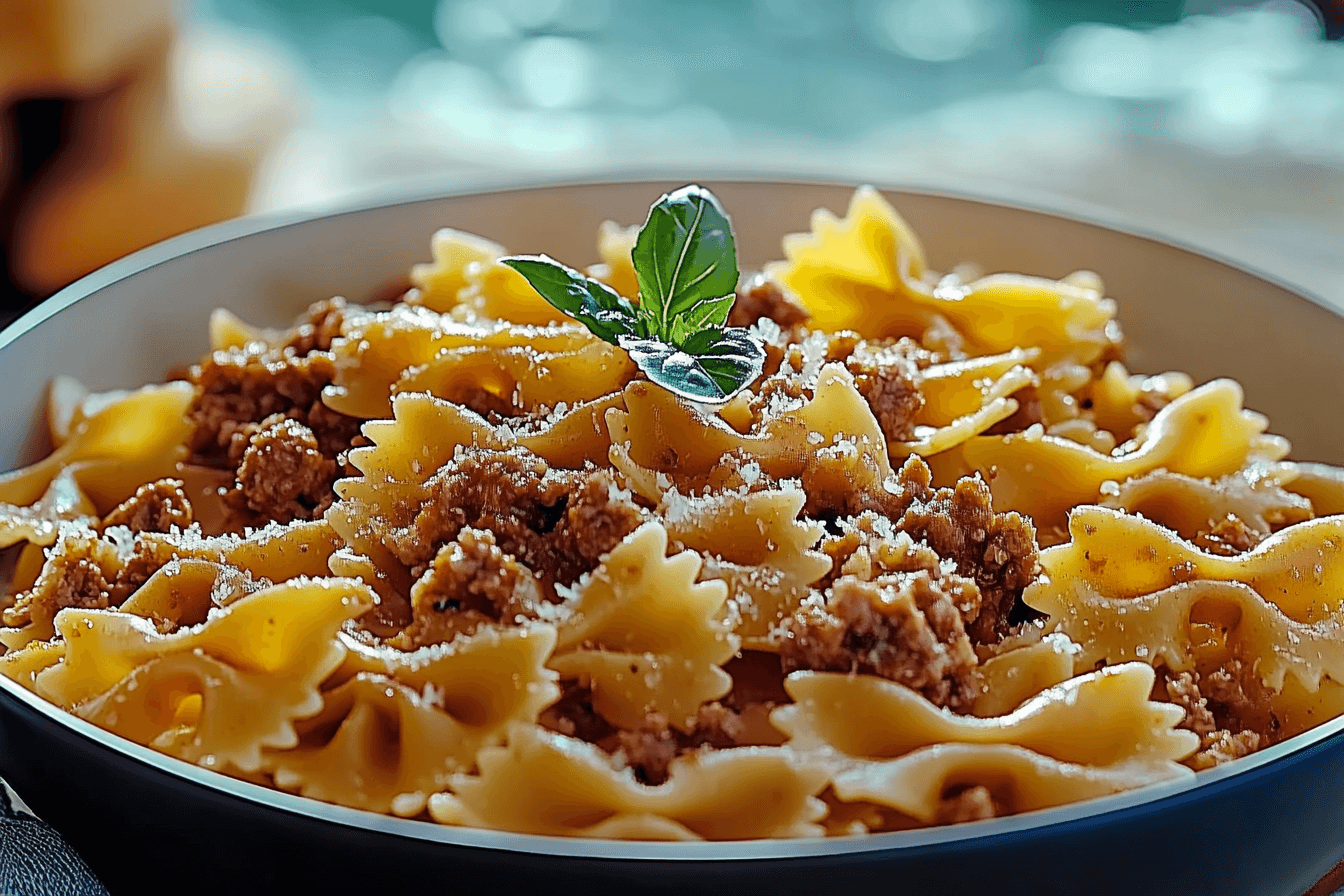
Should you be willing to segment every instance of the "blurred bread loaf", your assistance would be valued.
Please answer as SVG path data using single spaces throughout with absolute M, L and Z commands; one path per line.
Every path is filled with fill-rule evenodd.
M 17 0 L 21 15 L 0 25 L 0 96 L 14 101 L 44 96 L 66 99 L 60 142 L 53 156 L 15 190 L 9 213 L 8 265 L 12 286 L 28 296 L 44 296 L 107 262 L 172 235 L 245 212 L 256 165 L 294 121 L 298 80 L 282 53 L 247 35 L 179 27 L 172 4 L 156 0 Z M 4 58 L 10 46 L 25 48 L 13 58 Z M 55 54 L 48 60 L 34 46 Z

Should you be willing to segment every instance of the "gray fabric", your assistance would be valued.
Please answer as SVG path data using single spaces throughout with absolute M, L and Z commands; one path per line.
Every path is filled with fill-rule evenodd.
M 36 817 L 8 786 L 0 781 L 0 896 L 108 896 L 107 892 L 86 865 L 52 828 Z

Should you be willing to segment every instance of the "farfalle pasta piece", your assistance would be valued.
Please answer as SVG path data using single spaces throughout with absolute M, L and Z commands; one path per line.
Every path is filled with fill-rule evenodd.
M 986 787 L 1005 815 L 1030 811 L 1137 788 L 1162 781 L 1190 777 L 1195 773 L 1173 761 L 1145 757 L 1127 760 L 1110 766 L 1094 766 L 1061 762 L 1016 745 L 951 743 L 925 747 L 894 760 L 858 763 L 836 774 L 831 782 L 836 795 L 844 801 L 865 801 L 892 808 L 923 823 L 936 823 L 946 794 L 968 787 Z
M 277 582 L 305 576 L 316 577 L 328 575 L 330 558 L 342 544 L 341 538 L 327 520 L 319 518 L 311 521 L 297 521 L 289 525 L 272 523 L 249 531 L 244 535 L 230 533 L 214 536 L 203 536 L 193 528 L 177 534 L 144 533 L 139 536 L 144 551 L 162 562 L 187 558 L 206 560 L 228 565 L 259 578 Z
M 567 606 L 572 615 L 560 623 L 555 654 L 548 664 L 566 679 L 578 679 L 592 690 L 594 708 L 611 723 L 622 728 L 638 728 L 649 711 L 663 714 L 673 726 L 690 731 L 700 705 L 726 695 L 733 683 L 721 666 L 738 650 L 738 640 L 719 618 L 727 597 L 727 585 L 718 579 L 696 583 L 702 560 L 693 550 L 666 556 L 668 532 L 660 523 L 645 523 L 613 549 L 597 569 L 575 587 Z
M 556 673 L 545 666 L 557 642 L 554 626 L 535 624 L 521 627 L 489 626 L 445 644 L 437 644 L 406 652 L 383 646 L 375 647 L 343 633 L 340 639 L 348 650 L 338 677 L 366 674 L 391 679 L 428 699 L 455 722 L 455 736 L 439 745 L 460 769 L 469 767 L 481 746 L 498 742 L 510 722 L 534 722 L 541 711 L 560 696 Z
M 18 506 L 0 503 L 0 548 L 6 548 L 21 542 L 47 547 L 55 542 L 63 526 L 71 525 L 93 526 L 98 523 L 97 510 L 75 481 L 71 468 L 66 467 L 59 472 L 51 481 L 40 499 L 29 506 Z
M 1067 512 L 1077 505 L 1098 501 L 1103 483 L 1136 477 L 1160 468 L 1189 476 L 1216 478 L 1235 473 L 1254 460 L 1279 461 L 1288 451 L 1286 440 L 1265 434 L 1266 417 L 1242 408 L 1243 391 L 1235 381 L 1223 379 L 1207 383 L 1168 404 L 1152 419 L 1143 434 L 1108 457 L 1070 440 L 1046 435 L 1035 427 L 1017 435 L 973 437 L 952 451 L 930 459 L 937 482 L 949 482 L 974 471 L 993 478 L 996 509 L 1018 511 L 1032 517 L 1039 531 L 1056 538 L 1063 533 Z
M 1037 383 L 1037 375 L 1025 365 L 1036 354 L 1030 350 L 1016 349 L 1009 353 L 930 366 L 919 373 L 918 385 L 925 402 L 913 420 L 913 439 L 889 443 L 889 451 L 898 456 L 913 453 L 927 457 L 950 449 L 972 437 L 983 433 L 1018 410 L 1019 402 L 1010 396 Z
M 1069 528 L 1072 541 L 1045 550 L 1039 555 L 1044 578 L 1031 588 L 1031 594 L 1043 596 L 1079 587 L 1122 600 L 1154 593 L 1178 583 L 1195 580 L 1242 582 L 1291 618 L 1308 623 L 1339 616 L 1344 608 L 1344 518 L 1326 517 L 1300 523 L 1274 534 L 1248 552 L 1230 557 L 1208 554 L 1153 521 L 1097 506 L 1080 506 L 1071 513 Z M 1053 614 L 1056 609 L 1037 607 Z
M 1152 523 L 1100 507 L 1075 510 L 1071 523 L 1073 542 L 1041 552 L 1045 575 L 1023 595 L 1029 605 L 1048 614 L 1056 628 L 1079 642 L 1078 669 L 1098 663 L 1138 660 L 1178 672 L 1215 668 L 1236 657 L 1272 692 L 1282 690 L 1289 675 L 1308 692 L 1316 693 L 1324 676 L 1344 683 L 1344 610 L 1340 605 L 1340 577 L 1327 557 L 1341 550 L 1341 517 L 1325 517 L 1281 530 L 1247 554 L 1229 558 L 1204 554 Z
M 20 649 L 10 649 L 0 656 L 0 673 L 13 680 L 29 690 L 35 690 L 35 680 L 37 675 L 61 661 L 65 654 L 65 643 L 58 641 L 39 641 L 31 641 Z
M 1153 376 L 1131 375 L 1120 361 L 1111 361 L 1104 369 L 1101 375 L 1089 384 L 1086 394 L 1090 405 L 1087 413 L 1096 426 L 1115 434 L 1120 439 L 1128 438 L 1136 428 L 1148 422 L 1155 410 L 1154 404 L 1164 405 L 1192 390 L 1195 384 L 1187 374 L 1176 372 L 1169 372 Z
M 144 483 L 171 476 L 186 453 L 185 443 L 192 430 L 185 415 L 194 393 L 190 385 L 182 381 L 146 386 L 100 407 L 97 411 L 73 424 L 65 442 L 47 457 L 27 467 L 0 476 L 0 503 L 23 506 L 37 502 L 64 470 L 101 515 L 109 511 Z
M 360 673 L 324 694 L 321 712 L 297 723 L 299 746 L 268 754 L 267 763 L 278 787 L 316 799 L 386 814 L 407 803 L 422 808 L 428 794 L 444 789 L 453 773 L 464 769 L 454 750 L 444 748 L 461 740 L 461 725 L 424 694 L 382 676 Z
M 1217 479 L 1200 479 L 1164 470 L 1156 470 L 1104 490 L 1101 505 L 1142 516 L 1178 533 L 1185 540 L 1192 541 L 1231 515 L 1260 539 L 1276 529 L 1312 518 L 1312 506 L 1309 500 L 1286 489 L 1282 483 L 1293 481 L 1298 475 L 1294 464 L 1282 463 L 1275 465 L 1257 465 Z
M 420 305 L 439 313 L 450 311 L 459 303 L 459 294 L 468 284 L 468 268 L 487 264 L 506 254 L 504 247 L 480 236 L 451 228 L 441 228 L 432 235 L 431 242 L 432 262 L 414 264 L 409 273 L 414 292 L 406 298 L 407 304 Z
M 797 519 L 808 496 L 799 489 L 773 489 L 754 492 L 728 492 L 690 498 L 671 493 L 659 508 L 671 539 L 682 546 L 699 552 L 706 558 L 702 578 L 716 578 L 728 583 L 735 622 L 734 630 L 745 648 L 774 649 L 773 633 L 797 608 L 812 584 L 830 571 L 831 559 L 815 549 L 825 530 L 821 524 Z
M 543 300 L 519 273 L 497 261 L 507 253 L 503 246 L 478 236 L 450 228 L 442 228 L 431 239 L 432 263 L 413 265 L 409 276 L 414 289 L 408 294 L 405 302 L 463 318 L 479 317 L 494 320 L 506 320 L 521 324 L 543 324 L 564 320 L 563 315 Z
M 621 389 L 635 372 L 627 355 L 572 322 L 543 328 L 506 323 L 460 323 L 419 307 L 402 305 L 388 311 L 363 315 L 345 326 L 346 338 L 332 348 L 336 372 L 332 384 L 323 391 L 323 402 L 336 411 L 364 419 L 388 417 L 394 393 L 424 391 L 454 401 L 472 400 L 479 404 L 484 393 L 501 408 L 517 413 L 590 401 Z
M 640 229 L 636 226 L 623 227 L 608 219 L 599 226 L 597 241 L 600 263 L 590 266 L 587 270 L 588 275 L 605 283 L 622 296 L 632 300 L 638 299 L 638 282 L 632 259 L 632 251 Z
M 620 391 L 633 376 L 636 368 L 626 352 L 598 339 L 587 339 L 575 334 L 574 347 L 552 352 L 541 352 L 528 343 L 508 347 L 474 346 L 446 350 L 428 363 L 409 368 L 392 387 L 393 393 L 424 392 L 453 401 L 498 407 L 505 416 L 586 403 Z
M 475 447 L 501 451 L 517 447 L 525 448 L 559 469 L 574 469 L 605 457 L 611 445 L 606 433 L 605 412 L 620 406 L 621 393 L 576 406 L 524 429 L 493 425 L 472 411 L 427 394 L 400 394 L 393 400 L 393 419 L 366 423 L 363 433 L 374 445 L 353 449 L 347 460 L 363 475 L 338 481 L 335 487 L 340 498 L 326 515 L 330 523 L 355 551 L 371 559 L 390 579 L 409 587 L 404 566 L 395 556 L 393 544 L 433 495 L 433 477 L 452 463 L 459 449 Z
M 812 672 L 793 673 L 784 684 L 796 703 L 774 710 L 771 722 L 790 736 L 789 745 L 801 749 L 830 747 L 850 756 L 873 759 L 892 758 L 940 743 L 1013 744 L 1064 762 L 1089 765 L 1109 765 L 1138 756 L 1177 761 L 1196 751 L 1200 739 L 1192 732 L 1175 729 L 1185 715 L 1180 707 L 1148 701 L 1156 678 L 1153 668 L 1141 663 L 1127 663 L 1071 678 L 1033 697 L 1008 714 L 990 718 L 956 715 L 934 705 L 908 687 L 873 676 Z
M 55 624 L 67 647 L 63 661 L 36 675 L 35 688 L 40 695 L 115 733 L 209 767 L 234 766 L 247 773 L 261 768 L 263 747 L 291 747 L 297 742 L 293 722 L 321 709 L 320 683 L 340 665 L 345 649 L 335 636 L 342 624 L 370 609 L 374 597 L 361 582 L 335 579 L 299 580 L 268 587 L 215 611 L 201 624 L 162 634 L 148 619 L 112 610 L 63 610 Z
M 1297 463 L 1293 465 L 1296 476 L 1285 486 L 1289 491 L 1309 499 L 1316 515 L 1332 515 L 1344 513 L 1344 468 L 1318 463 Z
M 1336 681 L 1344 680 L 1344 625 L 1337 616 L 1308 624 L 1292 619 L 1248 586 L 1238 582 L 1190 581 L 1137 597 L 1121 598 L 1098 594 L 1077 582 L 1070 590 L 1044 589 L 1028 598 L 1033 604 L 1057 609 L 1060 630 L 1078 638 L 1088 637 L 1075 660 L 1081 668 L 1100 661 L 1119 662 L 1137 660 L 1154 665 L 1164 665 L 1176 672 L 1189 671 L 1200 665 L 1215 667 L 1234 655 L 1253 667 L 1257 676 L 1271 692 L 1283 688 L 1286 676 L 1293 676 L 1307 692 L 1315 692 L 1326 674 Z M 1291 643 L 1292 651 L 1280 647 Z
M 982 718 L 1007 714 L 1032 697 L 1073 677 L 1076 656 L 1081 648 L 1064 633 L 1054 632 L 1034 643 L 1011 647 L 982 660 L 975 670 L 975 682 L 972 688 L 975 695 L 971 708 L 972 715 Z
M 725 456 L 731 454 L 756 463 L 756 471 L 777 479 L 801 478 L 808 492 L 833 491 L 840 494 L 879 489 L 892 472 L 885 438 L 869 406 L 855 387 L 853 376 L 840 364 L 828 364 L 821 368 L 812 398 L 771 416 L 750 432 L 740 434 L 716 415 L 705 414 L 666 391 L 641 380 L 631 383 L 624 392 L 625 410 L 608 411 L 607 423 L 611 438 L 610 462 L 625 476 L 631 488 L 652 501 L 660 500 L 667 480 L 689 493 L 714 484 L 712 474 Z
M 674 759 L 667 782 L 654 788 L 638 783 L 629 771 L 613 769 L 610 757 L 595 746 L 532 726 L 513 725 L 506 746 L 481 751 L 479 776 L 456 778 L 451 793 L 430 797 L 429 812 L 436 821 L 539 834 L 596 837 L 637 831 L 663 839 L 744 839 L 764 837 L 820 836 L 824 830 L 816 823 L 825 813 L 825 805 L 815 797 L 825 786 L 829 771 L 824 765 L 781 748 L 753 747 L 711 751 Z
M 1095 290 L 1075 283 L 1009 274 L 990 275 L 966 284 L 944 283 L 936 287 L 926 284 L 923 251 L 913 232 L 876 190 L 865 186 L 855 192 L 844 220 L 821 208 L 812 214 L 812 233 L 789 235 L 783 245 L 787 261 L 767 265 L 767 272 L 801 296 L 812 314 L 812 326 L 825 330 L 854 330 L 871 337 L 913 336 L 918 339 L 944 322 L 951 324 L 970 354 L 997 354 L 1021 346 L 1039 346 L 1041 364 L 1068 357 L 1087 364 L 1096 359 L 1111 341 L 1107 325 L 1114 327 L 1115 304 Z

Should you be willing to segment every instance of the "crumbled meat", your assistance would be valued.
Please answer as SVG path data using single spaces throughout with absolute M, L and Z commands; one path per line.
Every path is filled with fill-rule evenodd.
M 954 790 L 944 795 L 935 816 L 934 824 L 939 825 L 955 824 L 992 818 L 1005 814 L 1003 806 L 999 805 L 988 788 L 979 785 Z
M 469 385 L 458 390 L 448 397 L 455 402 L 478 414 L 489 421 L 496 423 L 517 413 L 509 400 L 477 385 Z
M 334 339 L 341 335 L 341 329 L 347 313 L 347 303 L 342 297 L 334 298 L 316 303 L 309 308 L 299 323 L 290 330 L 284 345 L 285 349 L 299 356 L 305 356 L 315 351 L 325 352 L 330 350 Z
M 320 452 L 332 459 L 348 449 L 359 430 L 360 420 L 328 409 L 321 401 L 322 388 L 331 383 L 336 372 L 330 355 L 319 351 L 299 358 L 291 353 L 259 352 L 249 349 L 216 352 L 205 363 L 192 368 L 190 377 L 198 392 L 188 415 L 195 428 L 188 442 L 190 463 L 222 469 L 236 468 L 260 422 L 281 413 L 310 427 L 317 439 Z
M 856 388 L 868 403 L 883 432 L 888 440 L 897 441 L 909 439 L 913 431 L 915 416 L 926 402 L 916 383 L 916 368 L 914 363 L 893 349 L 874 350 L 865 345 L 859 345 L 845 361 L 847 368 L 854 375 Z
M 332 485 L 342 472 L 336 461 L 322 454 L 314 432 L 298 420 L 277 414 L 261 422 L 259 429 L 250 436 L 237 471 L 237 488 L 225 498 L 229 504 L 242 504 L 249 510 L 266 518 L 286 523 L 296 520 L 311 520 L 321 515 L 335 498 Z
M 808 498 L 803 512 L 812 518 L 823 519 L 857 516 L 867 511 L 873 511 L 892 520 L 898 520 L 914 503 L 932 500 L 935 492 L 931 485 L 932 474 L 928 466 L 918 455 L 911 454 L 894 476 L 889 476 L 880 488 L 827 488 L 820 484 L 824 474 L 805 468 L 802 477 L 802 483 Z
M 133 532 L 151 531 L 165 533 L 170 532 L 174 528 L 185 529 L 191 525 L 193 518 L 192 507 L 184 490 L 182 481 L 174 479 L 162 479 L 139 487 L 133 495 L 109 513 L 102 521 L 102 529 L 114 526 L 125 526 Z
M 1043 422 L 1043 413 L 1038 391 L 1034 386 L 1026 386 L 1012 395 L 1019 405 L 1013 414 L 995 424 L 985 432 L 989 435 L 1002 435 L 1022 432 L 1034 424 Z
M 1225 517 L 1214 524 L 1209 530 L 1198 533 L 1192 543 L 1208 552 L 1226 556 L 1231 556 L 1249 551 L 1259 544 L 1264 536 L 1249 526 L 1234 514 L 1228 513 Z
M 831 570 L 814 587 L 824 589 L 843 576 L 850 576 L 869 582 L 882 575 L 923 572 L 936 582 L 952 599 L 966 625 L 979 618 L 983 600 L 980 589 L 973 580 L 954 573 L 944 573 L 942 559 L 935 550 L 926 544 L 916 542 L 893 525 L 890 520 L 869 511 L 856 517 L 836 521 L 837 533 L 825 536 L 819 547 L 832 560 Z
M 556 529 L 552 540 L 556 554 L 571 559 L 569 565 L 578 569 L 578 573 L 567 572 L 556 580 L 566 583 L 577 579 L 579 575 L 596 567 L 604 555 L 608 553 L 628 535 L 641 525 L 645 517 L 643 510 L 635 504 L 629 493 L 621 491 L 611 473 L 602 470 L 586 474 L 568 497 L 564 515 Z
M 1030 520 L 1015 512 L 999 513 L 992 510 L 992 497 L 988 485 L 977 476 L 961 478 L 953 488 L 932 489 L 930 469 L 922 459 L 912 454 L 881 490 L 809 490 L 805 513 L 813 518 L 839 520 L 872 512 L 891 520 L 894 528 L 929 546 L 939 557 L 955 561 L 958 574 L 972 580 L 979 588 L 982 598 L 977 617 L 967 620 L 967 630 L 975 644 L 997 641 L 1011 629 L 1010 617 L 1024 588 L 1036 577 L 1039 567 L 1035 529 Z
M 735 303 L 730 311 L 728 325 L 732 327 L 747 327 L 762 318 L 770 318 L 782 328 L 787 329 L 803 323 L 810 317 L 809 312 L 800 304 L 795 295 L 780 284 L 762 273 L 757 273 L 737 290 Z
M 977 657 L 967 636 L 955 598 L 925 571 L 880 576 L 869 582 L 849 575 L 836 580 L 823 606 L 803 605 L 788 622 L 779 650 L 785 674 L 799 670 L 873 674 L 904 684 L 938 705 L 957 708 L 967 700 Z
M 18 627 L 34 622 L 48 625 L 59 611 L 66 608 L 101 609 L 119 605 L 114 588 L 121 562 L 115 545 L 86 531 L 80 534 L 68 536 L 53 546 L 41 573 L 31 588 L 17 595 L 14 604 L 2 612 L 5 626 Z
M 1185 762 L 1196 770 L 1206 769 L 1255 752 L 1267 743 L 1260 733 L 1242 726 L 1239 718 L 1250 702 L 1240 683 L 1239 666 L 1231 670 L 1218 670 L 1205 676 L 1189 672 L 1174 674 L 1162 669 L 1164 681 L 1158 680 L 1167 700 L 1185 711 L 1185 717 L 1179 726 L 1200 736 L 1200 749 Z
M 533 573 L 498 547 L 494 535 L 490 531 L 463 528 L 453 541 L 440 548 L 429 568 L 411 588 L 413 622 L 408 629 L 394 640 L 395 645 L 408 649 L 450 641 L 458 635 L 474 631 L 482 624 L 489 622 L 513 623 L 518 617 L 533 618 L 543 599 L 541 588 Z
M 805 401 L 808 396 L 800 380 L 792 374 L 785 374 L 766 378 L 761 382 L 748 406 L 752 428 L 758 428 L 767 421 L 767 417 L 773 415 L 776 409 Z
M 737 745 L 742 726 L 738 714 L 717 702 L 700 707 L 693 730 L 684 733 L 670 726 L 665 717 L 657 713 L 648 713 L 644 724 L 639 729 L 618 731 L 610 741 L 610 752 L 622 763 L 633 770 L 637 781 L 654 787 L 667 781 L 672 761 L 680 756 L 706 748 L 722 749 Z
M 493 531 L 501 549 L 515 557 L 549 584 L 569 584 L 596 567 L 601 557 L 642 522 L 643 512 L 628 494 L 618 489 L 609 471 L 558 471 L 522 448 L 503 451 L 472 449 L 463 451 L 451 468 L 432 482 L 432 495 L 418 513 L 413 526 L 393 547 L 401 561 L 416 570 L 429 559 L 436 546 L 452 540 L 462 528 L 469 527 Z
M 577 682 L 564 683 L 562 697 L 540 714 L 539 724 L 550 730 L 594 744 L 610 754 L 619 765 L 632 769 L 637 781 L 654 787 L 666 781 L 671 763 L 678 757 L 705 748 L 725 748 L 753 743 L 741 712 L 723 703 L 712 702 L 699 707 L 693 728 L 683 732 L 669 724 L 665 716 L 655 712 L 648 713 L 642 725 L 633 730 L 618 729 L 608 722 L 593 708 L 593 691 Z
M 941 557 L 955 560 L 958 574 L 973 580 L 980 587 L 982 602 L 978 616 L 967 623 L 967 631 L 976 643 L 986 643 L 1000 639 L 1010 628 L 1009 616 L 1024 588 L 1034 580 L 1039 570 L 1039 558 L 1034 526 L 1030 520 L 1015 512 L 997 513 L 992 509 L 992 497 L 989 487 L 979 476 L 961 478 L 953 488 L 940 488 L 928 499 L 913 502 L 896 523 L 897 528 L 926 543 Z M 912 458 L 902 470 L 902 477 L 916 459 Z M 920 473 L 917 481 L 927 480 L 926 473 Z
M 540 714 L 538 722 L 541 726 L 564 735 L 595 744 L 614 738 L 618 730 L 608 723 L 593 707 L 593 694 L 589 688 L 576 682 L 567 682 L 562 685 L 562 696 Z

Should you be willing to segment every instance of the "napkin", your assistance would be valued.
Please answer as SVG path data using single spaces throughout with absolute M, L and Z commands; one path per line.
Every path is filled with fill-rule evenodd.
M 0 896 L 108 896 L 107 891 L 95 877 L 84 862 L 52 828 L 38 818 L 6 783 L 0 780 Z

